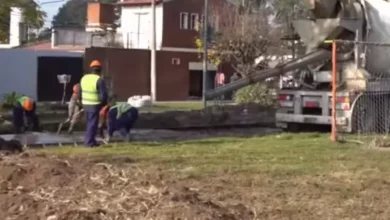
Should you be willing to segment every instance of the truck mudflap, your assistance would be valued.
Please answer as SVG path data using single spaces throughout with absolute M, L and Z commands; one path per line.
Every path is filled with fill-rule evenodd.
M 329 116 L 306 115 L 288 114 L 280 113 L 276 113 L 276 126 L 282 128 L 286 128 L 289 123 L 308 124 L 329 125 L 331 125 L 332 121 L 331 117 Z M 341 131 L 350 132 L 350 129 L 348 117 L 340 117 L 336 118 L 336 123 L 339 128 Z

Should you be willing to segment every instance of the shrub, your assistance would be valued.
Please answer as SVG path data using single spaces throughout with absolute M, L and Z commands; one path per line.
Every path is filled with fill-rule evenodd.
M 263 83 L 258 83 L 248 86 L 247 86 L 236 91 L 233 96 L 233 100 L 237 103 L 257 103 L 266 106 L 273 106 L 276 102 L 274 94 L 274 90 L 269 84 L 261 82 Z
M 3 98 L 2 107 L 2 108 L 7 109 L 11 109 L 16 103 L 18 98 L 19 98 L 23 95 L 19 94 L 15 93 L 17 92 L 13 92 L 9 93 L 4 94 Z

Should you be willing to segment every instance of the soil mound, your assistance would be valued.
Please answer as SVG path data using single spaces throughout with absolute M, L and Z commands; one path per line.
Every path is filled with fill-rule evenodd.
M 94 159 L 59 157 L 40 155 L 31 155 L 24 153 L 20 155 L 4 156 L 0 162 L 0 219 L 37 220 L 74 220 L 135 219 L 141 220 L 145 219 L 157 219 L 161 220 L 180 219 L 240 220 L 253 219 L 253 213 L 243 205 L 229 205 L 210 200 L 198 190 L 188 187 L 185 183 L 167 179 L 158 173 L 158 169 L 151 171 L 143 171 L 136 167 L 133 160 L 121 158 L 117 160 L 111 158 L 105 163 L 103 159 Z M 120 161 L 119 165 L 112 161 Z

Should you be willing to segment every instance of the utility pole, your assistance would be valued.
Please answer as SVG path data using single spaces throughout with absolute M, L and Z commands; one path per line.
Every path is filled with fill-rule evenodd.
M 204 10 L 203 29 L 203 95 L 202 99 L 204 108 L 206 108 L 207 102 L 205 94 L 206 94 L 207 88 L 206 89 L 207 83 L 207 79 L 208 73 L 207 75 L 208 69 L 208 50 L 207 52 L 208 44 L 207 40 L 208 34 L 208 0 L 204 0 Z
M 151 97 L 153 102 L 156 101 L 157 97 L 157 93 L 156 95 L 157 90 L 157 86 L 156 79 L 157 81 L 156 70 L 156 0 L 152 0 L 152 6 L 151 4 L 152 10 L 152 25 L 151 44 L 151 71 L 150 75 L 151 83 L 151 92 Z

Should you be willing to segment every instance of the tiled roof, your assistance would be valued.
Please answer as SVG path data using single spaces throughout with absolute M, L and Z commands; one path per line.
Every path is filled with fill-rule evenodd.
M 122 2 L 117 3 L 120 5 L 126 5 L 130 6 L 135 5 L 140 5 L 151 4 L 152 2 L 152 0 L 125 0 Z M 241 0 L 226 0 L 227 2 L 232 4 L 238 6 L 241 4 Z M 155 0 L 157 4 L 162 2 L 165 0 Z
M 124 1 L 117 4 L 124 5 L 138 5 L 151 4 L 152 2 L 152 0 L 124 0 Z M 163 2 L 163 0 L 155 0 L 157 4 Z
M 51 47 L 51 43 L 50 40 L 43 40 L 45 41 L 36 42 L 32 44 L 23 45 L 17 48 L 29 49 L 34 50 L 55 50 L 60 51 L 79 52 L 84 52 L 85 50 L 85 46 L 81 46 L 63 45 L 59 45 L 54 48 Z

